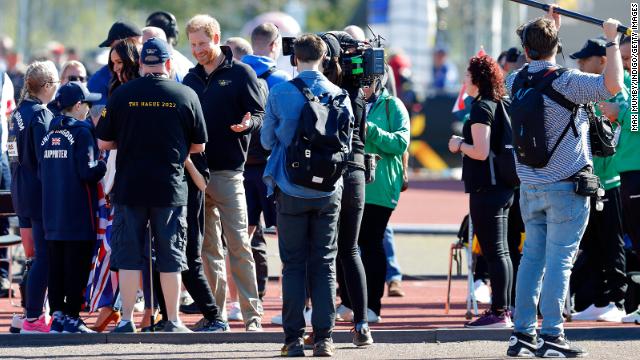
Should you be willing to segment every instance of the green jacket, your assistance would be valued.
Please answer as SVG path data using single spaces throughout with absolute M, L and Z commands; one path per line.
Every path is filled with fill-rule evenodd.
M 372 104 L 367 116 L 367 128 L 365 144 L 365 152 L 378 154 L 381 158 L 378 162 L 374 182 L 366 185 L 365 203 L 386 207 L 393 209 L 397 206 L 403 181 L 402 155 L 408 148 L 410 137 L 409 127 L 410 123 L 408 112 L 400 99 L 390 96 L 385 88 L 376 102 Z M 389 117 L 387 113 L 385 103 L 388 101 Z
M 640 170 L 640 131 L 631 132 L 631 117 L 630 98 L 626 103 L 621 104 L 617 122 L 621 129 L 620 137 L 617 147 L 617 151 L 614 157 L 614 163 L 616 170 L 620 173 L 628 171 L 635 171 Z M 628 94 L 630 93 L 631 83 L 631 79 L 629 73 L 625 71 L 624 78 L 624 85 Z
M 599 157 L 595 156 L 593 157 L 594 173 L 599 176 L 601 183 L 605 190 L 609 190 L 621 185 L 620 176 L 615 164 L 615 153 L 613 156 L 605 157 Z M 628 108 L 629 98 L 629 92 L 624 88 L 613 97 L 607 100 L 606 102 L 618 104 L 621 110 L 619 114 L 622 114 L 624 109 Z M 596 106 L 595 109 L 596 115 L 601 116 L 602 114 L 598 106 Z M 620 132 L 619 126 L 614 123 L 613 128 L 616 133 Z

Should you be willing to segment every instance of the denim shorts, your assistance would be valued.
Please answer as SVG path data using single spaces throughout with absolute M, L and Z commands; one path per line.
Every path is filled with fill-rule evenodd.
M 150 265 L 144 262 L 150 256 L 143 256 L 145 251 L 150 251 L 145 245 L 149 238 L 149 230 L 151 235 L 155 252 L 155 262 L 157 271 L 171 273 L 184 271 L 188 269 L 185 255 L 187 226 L 185 206 L 173 207 L 152 207 L 132 206 L 117 204 L 115 205 L 111 240 L 112 254 L 111 258 L 112 268 L 126 270 L 140 270 Z

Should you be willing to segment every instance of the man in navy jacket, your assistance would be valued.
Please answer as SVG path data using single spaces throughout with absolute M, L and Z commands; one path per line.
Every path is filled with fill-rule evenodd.
M 243 172 L 252 131 L 261 127 L 264 110 L 264 101 L 256 74 L 248 65 L 235 61 L 229 47 L 220 45 L 220 26 L 215 19 L 207 15 L 197 15 L 188 22 L 187 31 L 193 54 L 198 63 L 184 78 L 183 83 L 193 89 L 199 96 L 210 140 L 205 149 L 211 178 L 206 190 L 205 207 L 205 236 L 202 253 L 207 265 L 205 269 L 218 305 L 224 310 L 226 298 L 226 273 L 222 234 L 223 227 L 230 260 L 231 271 L 238 289 L 241 309 L 247 331 L 262 331 L 261 320 L 262 306 L 258 295 L 254 262 L 247 230 L 247 210 L 243 180 Z

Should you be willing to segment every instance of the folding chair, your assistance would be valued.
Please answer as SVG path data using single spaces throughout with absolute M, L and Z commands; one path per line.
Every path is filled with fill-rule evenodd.
M 0 262 L 4 262 L 8 263 L 8 278 L 10 285 L 8 296 L 10 300 L 10 304 L 14 306 L 19 306 L 14 303 L 13 290 L 13 267 L 12 269 L 13 261 L 13 248 L 21 244 L 21 237 L 14 234 L 10 234 L 6 235 L 0 236 L 0 248 L 6 248 L 7 252 L 6 257 L 0 258 Z M 0 217 L 10 217 L 16 215 L 14 210 L 10 191 L 6 190 L 0 190 Z
M 447 293 L 445 305 L 445 314 L 448 314 L 450 309 L 450 299 L 452 275 L 453 261 L 456 261 L 456 266 L 457 274 L 460 275 L 462 268 L 462 255 L 461 253 L 464 248 L 467 256 L 468 285 L 467 306 L 466 318 L 471 319 L 473 314 L 478 315 L 477 302 L 474 295 L 473 260 L 473 254 L 472 250 L 473 242 L 466 239 L 473 239 L 473 230 L 471 221 L 469 215 L 466 215 L 461 224 L 461 226 L 457 236 L 459 240 L 455 243 L 451 244 L 449 255 L 449 268 L 447 282 Z M 466 240 L 468 243 L 468 246 L 463 245 Z M 472 314 L 471 308 L 473 308 L 473 312 Z

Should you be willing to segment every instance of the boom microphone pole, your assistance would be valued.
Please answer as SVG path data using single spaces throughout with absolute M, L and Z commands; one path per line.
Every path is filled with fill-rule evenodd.
M 596 25 L 602 26 L 605 21 L 603 20 L 592 17 L 575 12 L 556 7 L 554 11 L 555 13 L 585 22 L 590 23 Z M 548 12 L 550 5 L 541 3 L 531 0 L 510 0 L 510 1 L 529 6 L 543 10 Z M 622 25 L 618 25 L 617 31 L 627 36 L 630 36 L 632 32 L 631 28 Z

